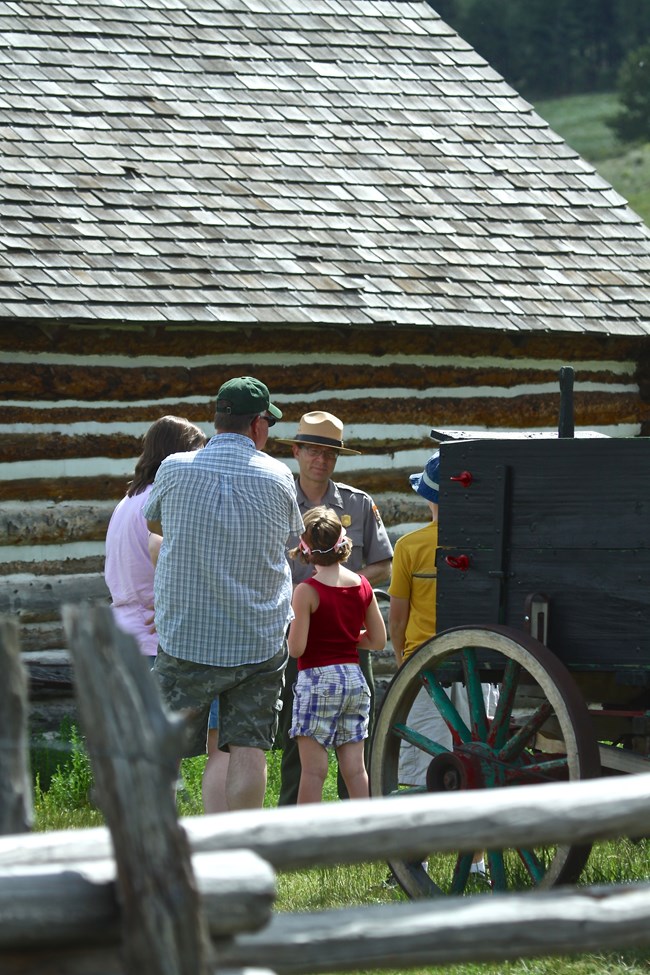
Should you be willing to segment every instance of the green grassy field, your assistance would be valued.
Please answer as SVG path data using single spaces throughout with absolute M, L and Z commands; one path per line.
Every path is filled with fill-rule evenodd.
M 276 910 L 296 912 L 393 902 L 407 899 L 402 892 L 386 886 L 387 868 L 382 861 L 363 865 L 322 868 L 279 875 Z M 103 824 L 101 813 L 92 804 L 92 775 L 82 742 L 72 728 L 70 748 L 63 752 L 65 760 L 59 771 L 54 771 L 47 789 L 41 789 L 37 779 L 34 801 L 36 830 L 89 827 Z M 650 950 L 617 954 L 592 954 L 568 958 L 523 959 L 512 963 L 492 963 L 411 969 L 405 970 L 419 975 L 441 973 L 449 975 L 604 975 L 647 975 L 650 970 Z M 647 879 L 650 871 L 650 841 L 646 840 L 636 843 L 623 839 L 618 841 L 597 844 L 581 879 L 583 884 L 622 883 Z M 177 802 L 179 816 L 201 815 L 201 779 L 205 758 L 184 760 Z M 268 757 L 268 784 L 265 806 L 270 807 L 277 805 L 281 752 L 271 752 Z M 336 801 L 335 764 L 332 759 L 324 796 L 327 801 Z M 376 975 L 369 972 L 352 975 Z M 390 971 L 387 975 L 402 975 Z
M 534 109 L 569 145 L 594 166 L 600 175 L 609 182 L 646 224 L 650 225 L 650 144 L 635 146 L 624 145 L 618 142 L 605 121 L 617 111 L 617 100 L 613 94 L 593 94 L 568 97 L 535 103 Z

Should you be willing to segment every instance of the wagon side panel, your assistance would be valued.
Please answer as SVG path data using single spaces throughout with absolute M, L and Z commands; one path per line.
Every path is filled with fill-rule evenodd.
M 650 439 L 619 440 L 596 438 L 581 440 L 490 440 L 443 444 L 441 450 L 440 499 L 440 551 L 438 555 L 438 620 L 440 629 L 466 624 L 504 623 L 519 629 L 525 626 L 527 595 L 543 592 L 550 600 L 548 645 L 570 669 L 612 671 L 640 684 L 642 672 L 650 670 Z

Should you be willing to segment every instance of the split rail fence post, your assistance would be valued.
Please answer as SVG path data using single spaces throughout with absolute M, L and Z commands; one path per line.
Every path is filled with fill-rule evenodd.
M 28 832 L 32 825 L 33 815 L 28 733 L 28 686 L 27 673 L 20 656 L 20 645 L 18 624 L 14 619 L 0 616 L 0 672 L 3 676 L 0 682 L 0 835 Z
M 174 795 L 184 725 L 165 716 L 157 685 L 133 638 L 116 629 L 109 606 L 83 604 L 62 607 L 63 622 L 73 660 L 78 713 L 87 744 L 97 791 L 96 800 L 104 815 L 111 834 L 116 862 L 118 896 L 121 910 L 125 975 L 205 975 L 213 968 L 212 949 L 193 874 L 188 839 L 178 821 Z

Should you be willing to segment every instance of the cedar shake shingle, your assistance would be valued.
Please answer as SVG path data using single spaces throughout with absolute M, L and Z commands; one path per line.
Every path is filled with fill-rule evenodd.
M 523 332 L 550 330 L 646 336 L 649 297 L 650 233 L 638 217 L 426 3 L 344 2 L 317 0 L 129 0 L 71 4 L 22 0 L 20 4 L 0 3 L 0 315 L 36 320 L 260 324 L 465 326 Z

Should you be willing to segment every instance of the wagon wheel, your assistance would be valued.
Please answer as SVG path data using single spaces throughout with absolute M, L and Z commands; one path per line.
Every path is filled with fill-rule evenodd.
M 583 699 L 566 667 L 542 644 L 525 633 L 500 626 L 462 627 L 447 630 L 423 644 L 401 667 L 389 685 L 375 725 L 370 762 L 371 795 L 388 795 L 507 786 L 596 777 L 600 774 L 598 748 Z M 391 859 L 389 865 L 404 891 L 411 897 L 478 892 L 482 889 L 504 890 L 575 882 L 585 864 L 592 846 L 555 846 L 551 847 L 486 852 L 487 883 L 470 871 L 472 853 L 432 854 L 423 864 Z M 424 685 L 428 696 L 424 707 L 438 708 L 444 719 L 443 730 L 436 741 L 408 727 L 408 717 L 415 697 Z M 426 771 L 427 785 L 401 786 L 398 774 L 400 751 L 408 741 L 430 762 Z M 487 718 L 481 682 L 500 685 L 498 703 L 491 720 Z M 455 681 L 454 694 L 465 703 L 465 721 L 444 687 Z M 441 743 L 445 733 L 450 741 Z

